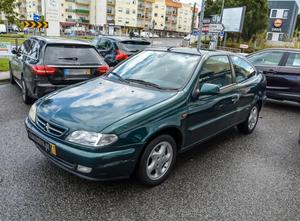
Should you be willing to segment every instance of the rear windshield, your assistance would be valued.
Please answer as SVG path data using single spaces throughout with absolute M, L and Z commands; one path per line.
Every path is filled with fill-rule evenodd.
M 148 47 L 149 47 L 150 43 L 151 42 L 143 41 L 138 41 L 128 40 L 126 41 L 121 41 L 120 44 L 121 49 L 132 52 L 135 52 L 143 50 Z
M 45 58 L 44 63 L 48 65 L 100 65 L 103 63 L 101 58 L 100 56 L 94 48 L 90 46 L 78 45 L 49 45 L 46 49 L 45 54 Z

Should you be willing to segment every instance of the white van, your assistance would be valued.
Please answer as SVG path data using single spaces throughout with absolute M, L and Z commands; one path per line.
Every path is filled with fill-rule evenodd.
M 6 34 L 7 33 L 7 29 L 5 24 L 0 24 L 0 34 Z

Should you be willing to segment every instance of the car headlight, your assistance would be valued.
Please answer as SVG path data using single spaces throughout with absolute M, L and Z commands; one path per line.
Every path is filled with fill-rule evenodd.
M 66 140 L 71 142 L 83 145 L 95 147 L 102 147 L 113 143 L 117 141 L 118 139 L 117 135 L 111 134 L 103 134 L 94 132 L 82 131 L 73 131 L 66 139 Z
M 36 122 L 36 104 L 34 103 L 31 107 L 29 113 L 29 118 L 34 122 Z

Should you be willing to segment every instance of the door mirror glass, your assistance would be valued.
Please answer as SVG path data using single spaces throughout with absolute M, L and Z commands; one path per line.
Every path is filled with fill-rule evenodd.
M 17 54 L 18 51 L 17 50 L 15 46 L 13 49 L 12 47 L 11 53 L 13 54 Z
M 200 84 L 199 93 L 200 97 L 202 95 L 216 95 L 220 93 L 220 87 L 218 85 L 209 83 L 205 83 L 201 85 Z

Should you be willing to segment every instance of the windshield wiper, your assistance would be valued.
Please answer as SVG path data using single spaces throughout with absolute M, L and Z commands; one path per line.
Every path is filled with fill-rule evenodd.
M 129 82 L 123 78 L 118 74 L 112 71 L 108 73 L 108 75 L 111 74 L 118 78 L 119 80 L 127 83 Z
M 158 89 L 169 89 L 167 88 L 163 88 L 158 85 L 157 84 L 142 80 L 138 79 L 134 79 L 128 78 L 130 79 L 126 79 L 127 81 L 136 83 L 141 84 L 146 86 L 150 86 Z
M 79 59 L 76 57 L 61 57 L 57 59 L 64 60 L 71 60 L 76 61 Z

